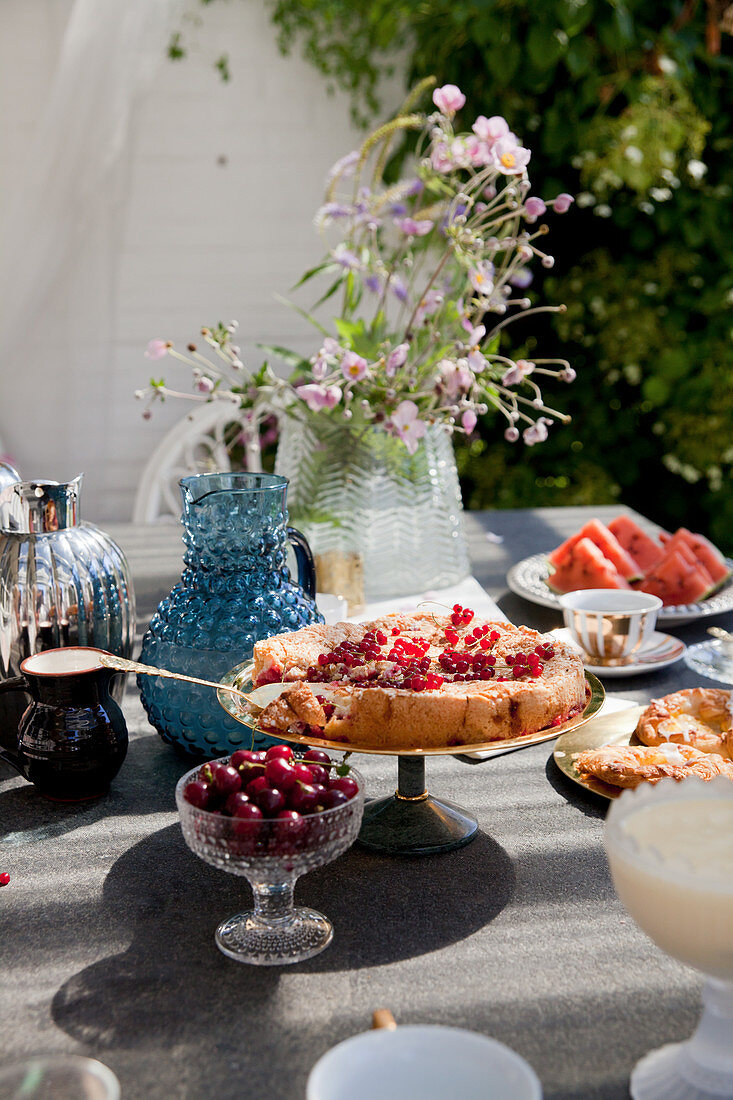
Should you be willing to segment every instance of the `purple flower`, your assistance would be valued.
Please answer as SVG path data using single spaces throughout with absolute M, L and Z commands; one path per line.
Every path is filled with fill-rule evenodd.
M 397 369 L 403 366 L 406 361 L 410 345 L 407 343 L 402 343 L 391 352 L 387 358 L 385 366 L 385 373 L 387 377 L 392 378 L 396 373 Z
M 528 287 L 533 282 L 533 273 L 526 266 L 518 269 L 509 277 L 508 282 L 513 286 L 520 289 Z
M 574 201 L 574 197 L 566 193 L 560 193 L 552 203 L 553 209 L 555 213 L 562 214 L 566 213 Z
M 332 409 L 341 399 L 341 388 L 335 385 L 329 386 L 311 383 L 297 387 L 296 392 L 306 403 L 312 411 L 317 412 L 324 408 Z
M 473 377 L 464 360 L 453 361 L 445 358 L 438 365 L 446 393 L 450 400 L 454 400 L 469 391 L 473 383 Z
M 364 284 L 371 292 L 377 293 L 381 291 L 382 287 L 382 283 L 380 277 L 375 274 L 369 274 L 364 279 Z
M 407 214 L 407 205 L 403 202 L 395 202 L 390 207 L 390 212 L 395 218 L 403 216 Z
M 426 424 L 418 418 L 418 406 L 412 401 L 406 400 L 401 402 L 386 424 L 392 434 L 402 441 L 411 455 L 417 450 L 418 442 L 424 435 L 426 430 Z
M 419 237 L 423 236 L 430 232 L 433 228 L 433 222 L 428 219 L 424 219 L 416 220 L 411 217 L 406 217 L 396 221 L 398 228 L 407 235 Z
M 390 289 L 397 299 L 402 302 L 406 302 L 408 295 L 408 290 L 404 281 L 399 275 L 393 274 L 389 280 L 389 285 Z
M 366 375 L 368 366 L 367 361 L 363 358 L 352 351 L 347 351 L 342 360 L 341 365 L 341 370 L 344 377 L 347 381 L 355 382 L 360 380 Z
M 522 433 L 524 442 L 529 446 L 545 441 L 548 436 L 548 425 L 553 422 L 541 416 L 537 422 L 528 428 Z
M 466 409 L 463 414 L 461 420 L 462 425 L 466 433 L 469 434 L 475 429 L 478 419 L 473 409 Z
M 451 84 L 447 84 L 433 91 L 433 101 L 440 111 L 448 117 L 452 117 L 455 113 L 463 107 L 466 101 L 466 97 L 457 86 Z
M 347 269 L 352 270 L 357 269 L 362 265 L 357 255 L 341 241 L 331 252 L 331 256 L 338 264 Z
M 525 201 L 525 214 L 526 220 L 530 223 L 534 223 L 538 218 L 545 214 L 547 207 L 543 200 L 539 197 L 531 196 Z
M 169 350 L 173 346 L 170 342 L 159 339 L 152 339 L 148 344 L 144 356 L 152 360 L 158 360 L 166 356 Z
M 525 378 L 533 372 L 535 368 L 535 364 L 530 361 L 524 359 L 520 359 L 511 367 L 506 371 L 502 378 L 502 384 L 505 386 L 512 386 L 520 384 Z
M 416 196 L 422 193 L 424 186 L 423 182 L 418 177 L 406 184 L 404 191 L 405 196 Z
M 337 160 L 330 170 L 327 177 L 327 184 L 332 183 L 335 179 L 340 178 L 348 179 L 353 176 L 355 168 L 358 162 L 360 154 L 358 150 L 354 150 Z

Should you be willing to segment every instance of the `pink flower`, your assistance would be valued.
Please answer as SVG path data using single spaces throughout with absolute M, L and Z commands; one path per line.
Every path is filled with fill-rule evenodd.
M 466 344 L 468 353 L 467 357 L 469 365 L 474 372 L 479 372 L 483 370 L 487 363 L 485 358 L 481 351 L 480 344 L 486 333 L 486 329 L 484 325 L 479 325 L 468 333 Z
M 444 358 L 438 365 L 446 393 L 450 400 L 454 400 L 469 391 L 473 383 L 473 376 L 463 360 L 454 361 Z
M 518 441 L 519 437 L 519 431 L 513 424 L 505 430 L 504 435 L 505 440 L 511 443 Z
M 319 381 L 323 379 L 328 372 L 329 368 L 337 362 L 337 358 L 342 349 L 336 340 L 331 337 L 326 337 L 320 350 L 315 358 L 311 360 L 313 367 L 313 377 Z
M 555 199 L 552 204 L 554 212 L 560 214 L 566 213 L 574 201 L 574 197 L 566 193 L 560 193 Z
M 366 360 L 352 351 L 347 351 L 344 356 L 341 363 L 341 370 L 344 377 L 347 381 L 355 382 L 360 380 L 366 375 L 368 365 Z
M 511 367 L 506 371 L 502 378 L 502 384 L 505 386 L 512 386 L 520 384 L 525 378 L 533 372 L 535 368 L 535 364 L 525 359 L 520 359 Z
M 341 242 L 331 252 L 331 256 L 338 264 L 347 269 L 352 270 L 357 269 L 362 265 L 357 255 L 347 247 L 345 243 Z
M 410 217 L 406 217 L 395 221 L 398 228 L 407 235 L 419 237 L 423 236 L 430 232 L 433 228 L 433 222 L 427 219 L 416 220 Z
M 419 303 L 415 315 L 415 326 L 418 327 L 422 325 L 426 318 L 435 314 L 442 304 L 444 299 L 443 295 L 433 288 L 429 288 Z
M 317 412 L 324 408 L 332 409 L 341 399 L 341 388 L 335 385 L 327 386 L 315 383 L 298 386 L 295 391 L 306 403 L 311 410 Z
M 196 384 L 196 389 L 201 393 L 207 394 L 213 391 L 215 384 L 213 380 L 207 376 L 198 377 Z
M 531 157 L 531 152 L 519 145 L 516 137 L 512 133 L 508 134 L 498 139 L 493 147 L 492 152 L 495 165 L 505 175 L 519 174 L 523 172 Z
M 488 296 L 492 291 L 494 287 L 494 276 L 495 272 L 494 265 L 489 261 L 483 260 L 478 262 L 477 267 L 470 272 L 470 280 L 472 285 L 478 294 L 482 296 Z
M 525 203 L 525 215 L 526 219 L 529 223 L 533 223 L 546 212 L 546 205 L 543 200 L 538 197 L 532 196 L 527 199 Z
M 510 133 L 508 124 L 502 116 L 493 116 L 489 119 L 482 115 L 477 118 L 472 127 L 472 129 L 479 139 L 491 146 L 499 139 Z
M 432 97 L 434 103 L 442 113 L 449 117 L 451 117 L 464 106 L 466 100 L 465 96 L 456 85 L 447 84 L 439 88 L 435 89 Z
M 478 419 L 475 412 L 471 409 L 466 409 L 463 414 L 461 420 L 462 425 L 466 433 L 469 434 L 475 429 Z
M 518 269 L 509 277 L 508 281 L 513 287 L 521 289 L 527 288 L 533 282 L 533 274 L 526 266 Z
M 148 344 L 144 356 L 152 360 L 158 360 L 164 357 L 168 354 L 169 349 L 173 346 L 170 342 L 159 339 L 152 339 Z
M 388 422 L 388 426 L 392 434 L 402 441 L 411 455 L 416 452 L 419 440 L 424 436 L 426 429 L 426 424 L 418 418 L 418 408 L 414 401 L 406 400 L 400 403 Z
M 386 377 L 393 378 L 398 368 L 402 367 L 406 361 L 410 345 L 407 343 L 402 343 L 393 350 L 389 355 L 386 361 L 385 369 Z
M 437 142 L 432 149 L 430 158 L 433 170 L 439 173 L 446 174 L 453 170 L 454 165 L 445 142 Z
M 531 446 L 539 442 L 545 441 L 548 436 L 548 425 L 553 422 L 541 416 L 537 422 L 528 428 L 522 433 L 525 444 Z

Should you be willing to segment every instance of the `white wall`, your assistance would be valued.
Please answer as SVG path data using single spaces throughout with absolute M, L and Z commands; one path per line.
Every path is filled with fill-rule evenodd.
M 193 53 L 182 63 L 163 62 L 133 119 L 128 152 L 117 179 L 124 197 L 111 224 L 113 266 L 105 273 L 91 255 L 69 258 L 55 293 L 68 297 L 63 340 L 38 317 L 29 336 L 1 366 L 0 437 L 24 474 L 61 480 L 85 470 L 83 516 L 99 522 L 129 519 L 138 473 L 166 427 L 187 411 L 187 406 L 167 403 L 146 423 L 132 392 L 163 366 L 168 381 L 188 388 L 189 374 L 171 361 L 151 365 L 142 355 L 148 339 L 159 336 L 184 345 L 202 324 L 237 318 L 246 362 L 259 363 L 258 340 L 312 351 L 317 335 L 295 313 L 276 301 L 320 255 L 320 242 L 311 224 L 330 164 L 358 143 L 345 96 L 328 97 L 322 77 L 297 56 L 281 58 L 265 4 L 257 0 L 231 0 L 206 7 L 202 24 L 185 31 Z M 35 123 L 40 113 L 72 0 L 2 0 L 0 9 L 0 201 L 4 208 L 22 179 Z M 109 316 L 85 319 L 84 305 L 101 279 L 110 278 Z M 231 56 L 232 81 L 222 84 L 211 64 L 224 50 Z M 384 99 L 390 109 L 400 100 L 397 85 Z

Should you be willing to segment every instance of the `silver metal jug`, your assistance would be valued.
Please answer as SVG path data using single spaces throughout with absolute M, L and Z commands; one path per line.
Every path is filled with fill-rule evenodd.
M 124 657 L 131 657 L 135 626 L 135 603 L 130 571 L 122 551 L 110 537 L 91 524 L 77 522 L 82 476 L 64 484 L 51 481 L 20 481 L 0 491 L 0 680 L 18 676 L 22 659 L 44 650 L 70 646 L 94 646 Z M 16 694 L 0 695 L 0 744 L 7 747 L 17 740 L 17 726 L 27 704 Z M 113 694 L 120 698 L 125 680 L 120 677 Z

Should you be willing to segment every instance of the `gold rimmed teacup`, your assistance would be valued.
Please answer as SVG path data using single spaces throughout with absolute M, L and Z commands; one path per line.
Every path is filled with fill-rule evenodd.
M 662 606 L 661 599 L 647 593 L 629 590 L 603 589 L 589 589 L 567 593 L 559 598 L 566 626 L 577 645 L 598 665 L 616 665 L 632 660 L 634 655 L 650 642 L 656 626 L 657 613 Z

